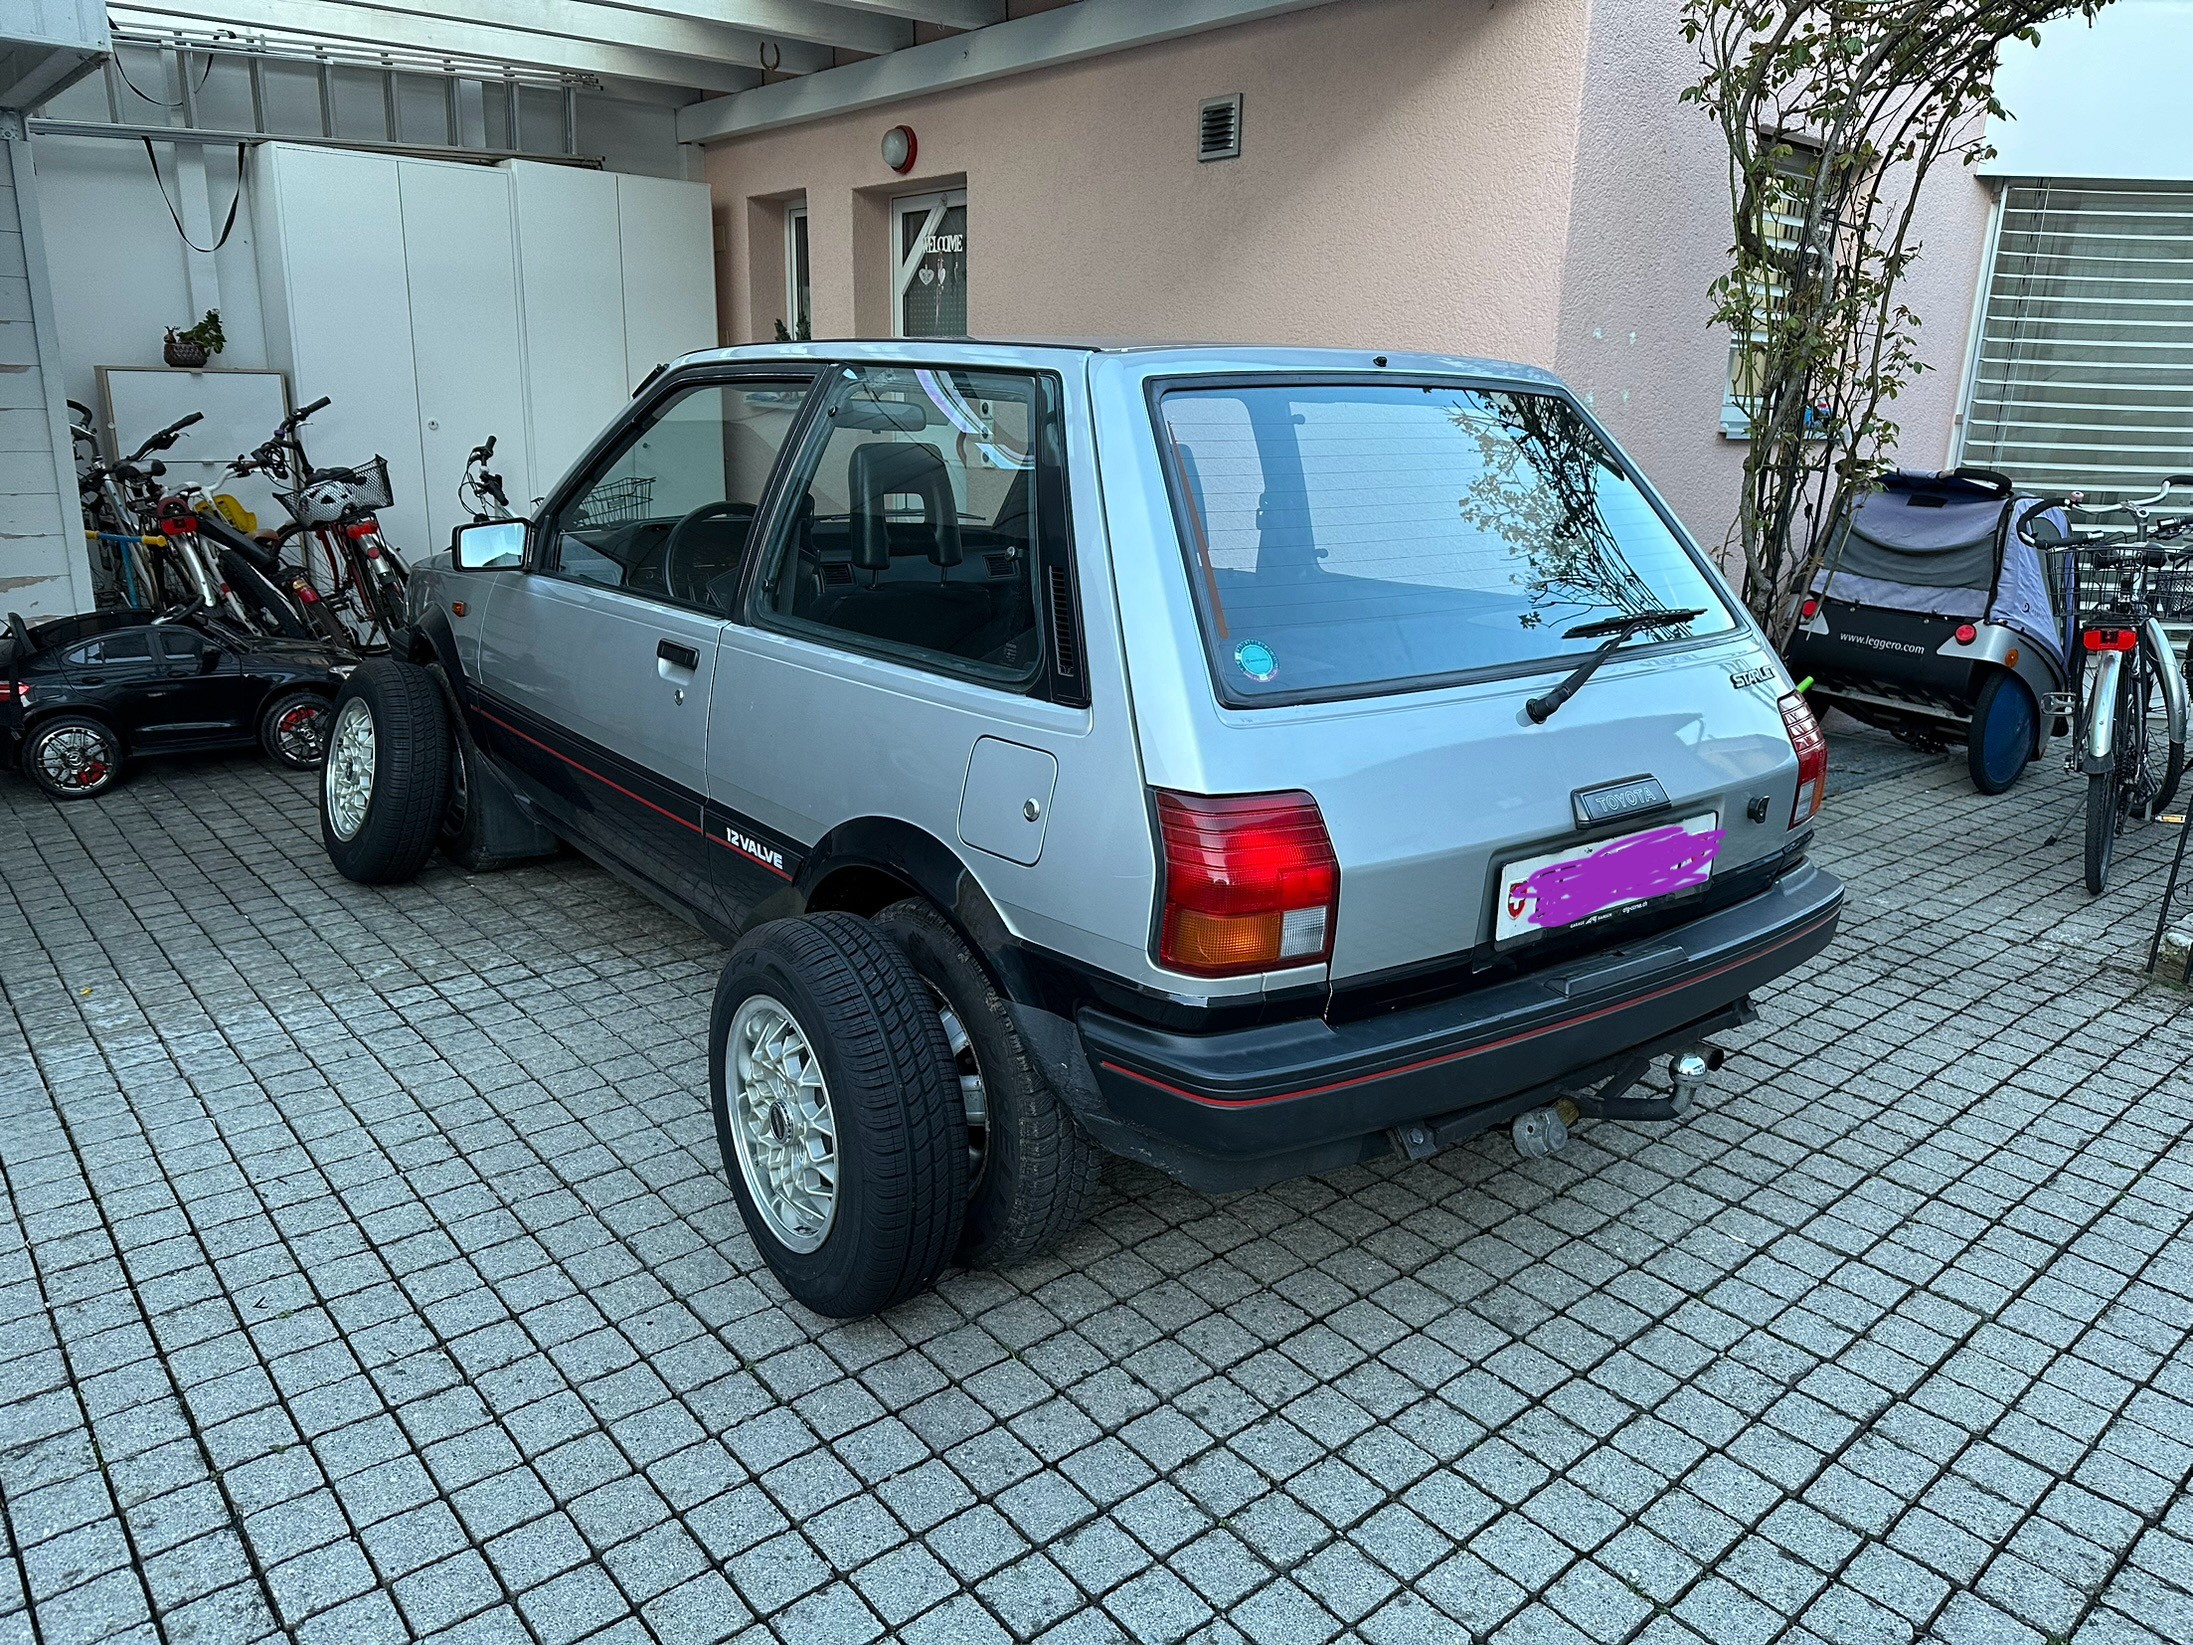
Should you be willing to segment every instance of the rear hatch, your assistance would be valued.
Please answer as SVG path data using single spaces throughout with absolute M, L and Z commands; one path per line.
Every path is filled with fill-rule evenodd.
M 1329 966 L 1337 983 L 1417 970 L 1461 957 L 1543 956 L 1604 942 L 1763 876 L 1797 838 L 1798 761 L 1782 705 L 1789 681 L 1721 583 L 1572 400 L 1547 385 L 1381 377 L 1265 376 L 1161 382 L 1152 397 L 1160 448 L 1211 691 L 1156 737 L 1137 691 L 1151 785 L 1198 795 L 1301 791 L 1315 802 L 1340 870 Z M 1545 699 L 1627 621 L 1637 624 L 1558 708 Z

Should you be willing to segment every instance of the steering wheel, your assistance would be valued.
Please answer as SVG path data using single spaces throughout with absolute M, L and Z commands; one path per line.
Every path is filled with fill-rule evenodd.
M 732 517 L 747 506 L 727 499 L 702 504 L 681 517 L 672 527 L 667 537 L 663 553 L 663 573 L 666 590 L 674 599 L 698 605 L 707 603 L 706 582 L 712 578 L 701 578 L 698 586 L 693 586 L 686 575 L 688 568 L 681 558 L 681 551 L 687 547 L 691 528 L 707 520 Z M 719 567 L 711 576 L 720 574 L 724 567 Z

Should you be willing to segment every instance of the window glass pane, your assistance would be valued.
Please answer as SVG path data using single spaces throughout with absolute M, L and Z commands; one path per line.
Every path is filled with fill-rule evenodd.
M 788 215 L 788 333 L 793 340 L 809 340 L 812 334 L 811 288 L 809 252 L 809 223 L 807 211 L 799 209 Z
M 803 381 L 701 385 L 679 395 L 658 411 L 617 458 L 565 507 L 557 522 L 556 565 L 562 576 L 729 613 L 758 505 L 771 468 L 808 390 Z
M 806 493 L 769 578 L 768 608 L 795 624 L 1012 682 L 1031 679 L 1042 657 L 1034 593 L 1038 383 L 1023 375 L 890 367 L 840 371 L 826 416 L 828 431 L 801 477 Z
M 933 231 L 923 234 L 931 212 L 921 207 L 902 207 L 898 253 L 901 266 L 918 252 L 919 260 L 901 295 L 901 333 L 908 337 L 954 337 L 967 335 L 967 213 L 964 203 L 946 207 Z
M 93 640 L 69 653 L 66 660 L 76 665 L 98 665 L 151 659 L 151 636 L 149 630 L 138 628 L 119 631 Z
M 1711 581 L 1572 405 L 1552 395 L 1447 387 L 1275 385 L 1167 393 L 1160 410 L 1192 574 L 1219 680 L 1237 697 L 1272 696 L 1436 679 L 1475 669 L 1583 655 L 1600 642 L 1565 632 L 1594 620 L 1663 608 L 1704 610 L 1688 633 L 1727 631 L 1734 619 Z

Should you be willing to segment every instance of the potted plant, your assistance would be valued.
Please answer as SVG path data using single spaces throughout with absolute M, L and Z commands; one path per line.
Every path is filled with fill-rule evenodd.
M 211 355 L 220 353 L 226 344 L 218 310 L 208 310 L 203 319 L 187 329 L 168 328 L 162 354 L 168 366 L 180 368 L 204 367 Z

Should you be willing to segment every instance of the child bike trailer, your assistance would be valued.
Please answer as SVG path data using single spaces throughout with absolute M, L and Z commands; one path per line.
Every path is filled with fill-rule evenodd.
M 1804 601 L 1785 659 L 1797 677 L 1813 676 L 1810 699 L 1922 746 L 1943 747 L 1964 740 L 1972 783 L 1981 794 L 2001 794 L 2046 747 L 2066 681 L 2064 628 L 2039 551 L 2011 528 L 2019 499 L 2007 477 L 1963 467 L 1947 474 L 1893 471 L 1856 495 L 1833 524 L 1826 555 Z

